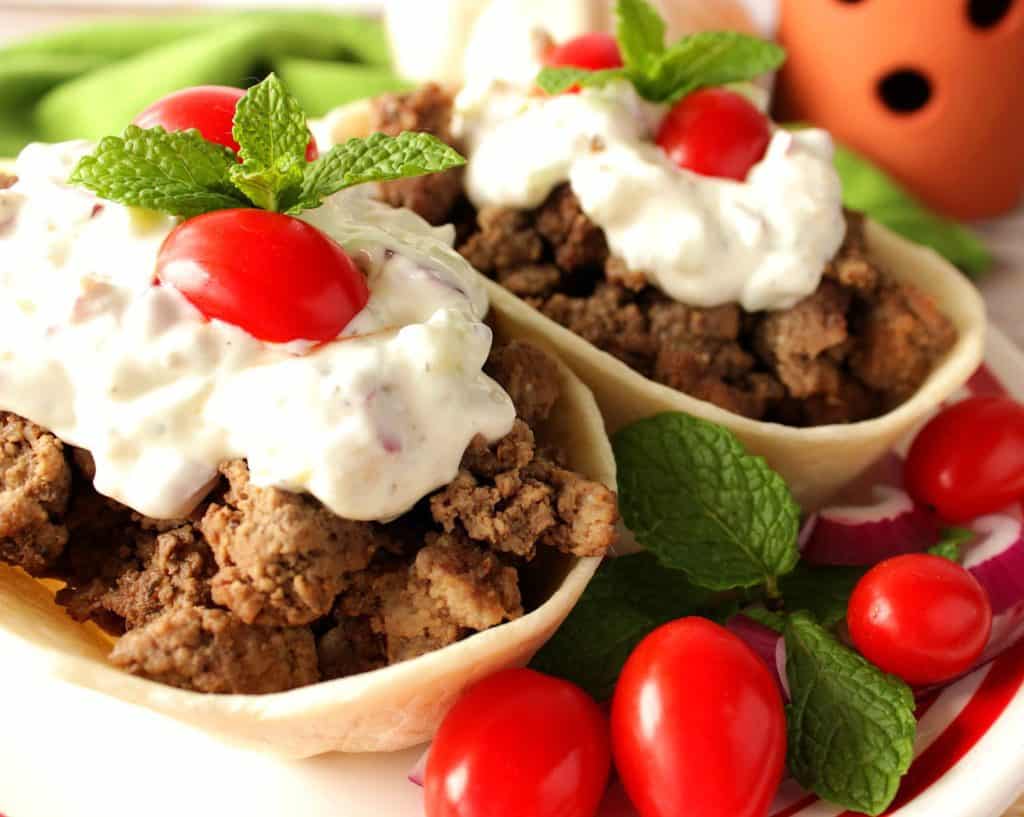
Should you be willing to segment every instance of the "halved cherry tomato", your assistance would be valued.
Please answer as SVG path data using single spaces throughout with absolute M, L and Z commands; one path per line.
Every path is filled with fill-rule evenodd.
M 763 158 L 771 138 L 770 124 L 767 117 L 742 95 L 720 88 L 699 90 L 683 98 L 668 112 L 660 127 L 655 141 L 678 166 L 702 175 L 744 181 L 753 166 Z
M 458 701 L 445 718 L 430 749 L 425 775 L 426 817 L 593 817 L 603 796 L 611 763 L 607 721 L 593 700 L 575 685 L 527 669 L 502 671 L 472 686 Z
M 552 48 L 544 57 L 544 64 L 551 67 L 572 67 L 586 69 L 595 71 L 623 67 L 623 61 L 617 41 L 613 36 L 603 33 L 591 33 L 576 37 Z M 579 93 L 579 86 L 573 86 L 567 93 Z
M 1003 509 L 1014 502 L 1024 500 L 1024 406 L 1006 397 L 983 396 L 969 398 L 944 410 L 929 422 L 914 440 L 905 465 L 905 479 L 909 492 L 921 503 L 933 506 L 947 522 L 959 523 Z
M 195 128 L 206 140 L 223 145 L 238 153 L 240 149 L 232 134 L 233 119 L 238 101 L 246 94 L 243 89 L 225 86 L 199 86 L 181 90 L 164 97 L 152 104 L 135 118 L 134 124 L 142 128 L 161 126 L 169 132 Z M 311 139 L 306 151 L 306 161 L 314 161 L 318 155 L 316 143 Z
M 849 604 L 847 622 L 854 644 L 863 656 L 883 670 L 916 685 L 935 684 L 950 680 L 967 671 L 983 652 L 991 633 L 992 613 L 987 593 L 969 571 L 947 559 L 927 554 L 910 554 L 889 559 L 872 568 L 857 584 Z
M 174 286 L 208 318 L 226 321 L 267 342 L 287 342 L 300 339 L 323 342 L 335 339 L 367 302 L 370 295 L 364 275 L 339 245 L 321 231 L 294 217 L 255 209 L 215 211 L 183 222 L 168 235 L 157 257 L 157 277 L 163 282 Z
M 777 685 L 766 666 L 737 636 L 704 618 L 684 618 L 662 626 L 644 639 L 631 654 L 618 681 L 612 708 L 612 742 L 616 765 L 629 797 L 642 817 L 764 817 L 781 780 L 786 752 L 786 726 L 783 705 Z

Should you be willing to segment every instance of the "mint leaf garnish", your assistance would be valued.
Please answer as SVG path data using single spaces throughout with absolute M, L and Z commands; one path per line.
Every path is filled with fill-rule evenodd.
M 440 172 L 466 164 L 465 159 L 455 150 L 432 135 L 425 133 L 405 132 L 394 138 L 377 133 L 365 139 L 351 139 L 341 145 L 335 146 L 328 154 L 307 166 L 298 203 L 294 207 L 294 211 L 317 207 L 325 197 L 348 187 L 369 182 L 380 182 Z
M 645 75 L 639 89 L 646 98 L 672 103 L 701 88 L 750 81 L 763 74 L 776 70 L 785 61 L 785 50 L 776 44 L 735 32 L 700 32 L 685 38 L 662 55 Z
M 233 135 L 240 148 L 242 163 L 231 168 L 231 180 L 256 206 L 273 211 L 281 211 L 293 205 L 298 196 L 304 173 L 306 148 L 311 137 L 306 123 L 306 117 L 297 100 L 287 92 L 273 73 L 251 88 L 238 103 L 234 118 Z
M 546 67 L 539 74 L 536 81 L 538 86 L 548 94 L 557 95 L 569 90 L 575 86 L 593 88 L 603 87 L 615 81 L 625 78 L 627 74 L 624 69 L 606 69 L 595 71 L 570 67 Z
M 613 443 L 619 472 L 620 504 L 624 520 L 641 544 L 653 552 L 664 565 L 685 571 L 692 582 L 706 588 L 721 590 L 772 582 L 792 570 L 799 559 L 796 544 L 800 511 L 783 479 L 768 467 L 763 459 L 747 454 L 735 437 L 720 426 L 679 413 L 667 413 L 638 422 L 616 434 Z
M 976 536 L 975 532 L 971 529 L 959 527 L 951 527 L 943 530 L 940 541 L 934 546 L 928 550 L 929 554 L 945 558 L 956 563 L 960 563 L 962 556 L 962 546 L 972 541 Z
M 535 657 L 531 665 L 535 669 L 575 682 L 599 700 L 610 698 L 622 667 L 634 647 L 655 628 L 677 618 L 694 614 L 711 602 L 710 593 L 690 584 L 682 572 L 664 569 L 650 553 L 606 560 L 590 583 L 580 600 L 556 634 Z
M 666 24 L 656 9 L 645 0 L 619 0 L 616 7 L 617 27 L 617 37 L 624 62 L 629 70 L 640 73 L 646 72 L 665 50 Z
M 801 563 L 795 570 L 780 581 L 780 590 L 786 609 L 790 611 L 805 611 L 811 613 L 817 622 L 828 629 L 845 620 L 849 601 L 856 585 L 867 569 L 859 567 L 813 566 Z
M 102 198 L 130 206 L 141 207 L 187 218 L 213 210 L 248 206 L 247 202 L 227 180 L 236 157 L 229 149 L 206 141 L 195 130 L 168 133 L 160 127 L 144 130 L 132 124 L 121 137 L 110 136 L 102 139 L 92 154 L 81 159 L 69 178 L 70 183 L 82 185 Z
M 325 197 L 350 186 L 435 173 L 466 164 L 460 153 L 427 133 L 403 133 L 395 137 L 376 133 L 365 139 L 352 139 L 312 163 L 306 163 L 306 150 L 311 137 L 303 110 L 273 73 L 239 99 L 234 118 L 233 136 L 240 148 L 241 165 L 231 149 L 205 140 L 196 130 L 168 133 L 160 127 L 145 130 L 130 125 L 121 137 L 105 137 L 92 154 L 81 159 L 69 179 L 108 200 L 187 218 L 217 210 L 252 206 L 293 215 L 319 206 Z
M 576 68 L 544 68 L 536 81 L 549 94 L 561 93 L 573 87 L 601 87 L 614 80 L 625 78 L 632 82 L 641 96 L 655 103 L 672 103 L 700 88 L 749 81 L 763 74 L 776 70 L 785 60 L 785 51 L 777 44 L 735 32 L 702 32 L 685 37 L 669 48 L 665 46 L 666 24 L 648 0 L 619 0 L 616 7 L 618 43 L 623 56 L 624 68 L 603 70 L 594 72 Z
M 786 624 L 786 618 L 785 614 L 768 609 L 763 606 L 752 606 L 754 607 L 743 608 L 740 612 L 741 615 L 752 620 L 759 624 L 780 634 L 784 632 Z
M 790 615 L 785 632 L 788 678 L 792 702 L 787 707 L 789 769 L 799 783 L 828 801 L 868 815 L 880 815 L 894 800 L 900 780 L 912 761 L 916 727 L 913 692 L 901 680 L 885 674 L 836 639 L 804 613 Z

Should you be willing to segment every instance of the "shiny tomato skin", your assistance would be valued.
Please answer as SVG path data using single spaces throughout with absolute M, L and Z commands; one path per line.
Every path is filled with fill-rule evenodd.
M 595 702 L 574 684 L 526 669 L 513 669 L 492 675 L 468 689 L 446 716 L 431 747 L 425 774 L 425 817 L 594 817 L 605 791 L 610 766 L 610 754 L 607 721 Z
M 208 141 L 223 145 L 238 153 L 240 149 L 232 134 L 234 113 L 238 102 L 247 92 L 238 88 L 226 86 L 198 86 L 181 90 L 168 95 L 153 103 L 135 118 L 134 124 L 145 129 L 161 126 L 168 132 L 196 129 Z M 306 161 L 313 161 L 318 157 L 316 142 L 311 139 L 306 152 Z
M 905 466 L 905 479 L 908 490 L 918 502 L 934 507 L 942 518 L 951 523 L 960 523 L 1001 510 L 1013 503 L 1024 499 L 1024 406 L 1006 397 L 978 396 L 966 399 L 947 408 L 931 420 L 914 439 Z
M 592 70 L 599 70 L 622 67 L 623 61 L 617 41 L 612 35 L 604 33 L 589 33 L 574 38 L 553 47 L 544 57 L 545 64 L 552 67 L 573 67 Z
M 617 41 L 612 35 L 604 33 L 590 33 L 579 36 L 553 47 L 544 57 L 544 64 L 550 67 L 575 67 L 594 71 L 623 67 L 623 61 Z M 579 93 L 579 86 L 573 86 L 566 93 Z
M 992 613 L 987 593 L 969 571 L 948 559 L 927 554 L 910 554 L 890 559 L 875 566 L 857 584 L 849 604 L 847 622 L 853 643 L 862 655 L 881 669 L 917 686 L 936 684 L 953 679 L 970 669 L 983 652 L 991 633 Z
M 208 318 L 229 322 L 264 341 L 281 343 L 297 340 L 324 342 L 333 340 L 366 304 L 370 295 L 364 275 L 339 245 L 315 227 L 293 217 L 256 209 L 214 211 L 182 222 L 166 237 L 157 259 L 157 279 L 174 286 Z
M 661 123 L 655 141 L 675 164 L 683 168 L 702 175 L 744 181 L 753 166 L 763 158 L 772 136 L 768 118 L 741 94 L 721 88 L 709 88 L 692 93 L 676 103 Z
M 643 640 L 628 659 L 618 683 L 612 704 L 612 736 L 614 760 L 627 792 L 641 817 L 764 817 L 781 781 L 786 751 L 786 727 L 783 703 L 776 683 L 766 666 L 738 637 L 704 618 L 683 618 L 660 627 Z

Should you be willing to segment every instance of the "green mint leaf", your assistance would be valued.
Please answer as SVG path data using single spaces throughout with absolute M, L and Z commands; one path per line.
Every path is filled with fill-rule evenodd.
M 606 69 L 598 71 L 569 67 L 545 67 L 539 74 L 536 81 L 538 86 L 547 93 L 553 95 L 564 93 L 575 86 L 591 88 L 604 87 L 610 83 L 627 77 L 627 72 L 623 69 Z
M 868 569 L 859 567 L 812 567 L 802 563 L 793 572 L 781 579 L 780 590 L 787 611 L 805 611 L 810 613 L 818 623 L 829 629 L 845 620 L 850 597 L 857 583 Z
M 790 572 L 799 560 L 796 544 L 800 511 L 783 479 L 760 458 L 748 455 L 734 436 L 720 426 L 679 413 L 666 413 L 639 422 L 616 433 L 613 443 L 619 472 L 620 503 L 624 520 L 640 542 L 668 567 L 685 571 L 693 583 L 715 590 L 754 586 Z
M 934 213 L 915 198 L 897 182 L 867 159 L 848 149 L 837 145 L 835 153 L 835 164 L 842 181 L 844 203 L 847 208 L 865 213 L 875 220 L 912 241 L 930 247 L 972 277 L 979 277 L 989 270 L 993 263 L 993 257 L 979 236 L 963 225 Z
M 288 209 L 297 199 L 302 185 L 306 150 L 310 137 L 305 115 L 297 100 L 287 92 L 275 74 L 270 74 L 265 80 L 250 89 L 239 102 L 235 113 L 233 134 L 240 147 L 241 164 L 231 168 L 231 181 L 258 206 L 268 210 L 281 211 Z
M 787 675 L 792 699 L 787 708 L 788 734 L 788 763 L 790 771 L 801 785 L 828 801 L 868 815 L 880 815 L 894 800 L 900 780 L 911 764 L 916 727 L 914 697 L 908 686 L 897 678 L 885 674 L 829 634 L 807 614 L 797 613 L 788 618 L 785 633 Z
M 329 153 L 307 166 L 298 202 L 288 211 L 293 213 L 318 207 L 324 198 L 343 189 L 363 183 L 388 181 L 440 172 L 464 165 L 466 160 L 454 149 L 430 134 L 415 132 L 403 132 L 395 138 L 377 132 L 364 139 L 354 138 L 334 147 Z
M 934 546 L 928 550 L 929 554 L 945 558 L 956 563 L 960 563 L 962 556 L 962 546 L 972 541 L 976 536 L 975 532 L 971 529 L 959 527 L 951 527 L 943 530 L 940 541 Z
M 663 568 L 652 555 L 643 553 L 605 561 L 562 626 L 534 658 L 531 666 L 540 671 L 573 681 L 599 700 L 610 698 L 623 665 L 635 646 L 655 628 L 674 619 L 696 613 L 712 601 L 709 593 L 690 584 L 683 573 Z
M 68 180 L 87 188 L 100 197 L 125 205 L 145 208 L 185 218 L 220 209 L 244 207 L 249 205 L 229 183 L 229 173 L 237 160 L 229 149 L 205 140 L 195 130 L 169 133 L 159 127 L 144 130 L 132 124 L 121 137 L 108 136 L 101 140 L 92 154 L 81 159 Z
M 763 74 L 776 70 L 785 60 L 785 50 L 777 44 L 736 32 L 701 32 L 684 38 L 665 52 L 637 82 L 638 92 L 651 101 L 672 103 L 700 88 L 750 81 Z
M 750 619 L 780 634 L 784 633 L 786 622 L 786 616 L 782 613 L 770 610 L 762 606 L 754 606 L 740 610 L 740 615 Z
M 646 0 L 619 0 L 616 7 L 617 25 L 617 38 L 625 65 L 630 71 L 647 72 L 665 51 L 666 24 L 656 9 Z

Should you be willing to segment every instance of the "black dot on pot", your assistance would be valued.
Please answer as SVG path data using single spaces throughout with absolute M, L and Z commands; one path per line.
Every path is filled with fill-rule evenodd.
M 932 86 L 928 78 L 918 70 L 905 69 L 891 72 L 883 77 L 878 84 L 878 95 L 885 106 L 894 113 L 907 114 L 917 112 L 926 106 L 932 97 Z
M 862 0 L 838 0 L 839 3 L 843 5 L 855 5 L 864 1 Z
M 978 28 L 989 29 L 999 24 L 1006 16 L 1013 4 L 1014 0 L 968 0 L 968 17 L 971 24 Z

